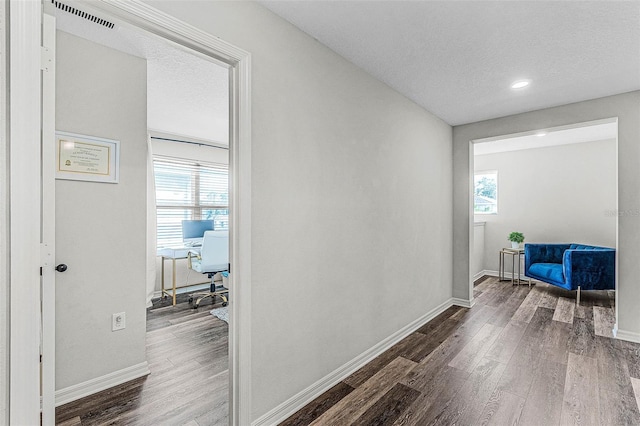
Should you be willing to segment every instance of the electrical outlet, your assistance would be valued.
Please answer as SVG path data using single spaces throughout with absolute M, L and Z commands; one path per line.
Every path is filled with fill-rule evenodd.
M 125 312 L 122 312 L 118 313 L 114 313 L 112 316 L 112 331 L 115 331 L 125 329 L 126 325 L 125 321 L 126 319 Z

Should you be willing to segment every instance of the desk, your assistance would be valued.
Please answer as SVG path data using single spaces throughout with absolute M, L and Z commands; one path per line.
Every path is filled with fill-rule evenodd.
M 521 256 L 524 256 L 524 248 L 502 248 L 499 253 L 499 281 L 509 281 L 505 277 L 505 260 L 504 256 L 508 255 L 512 256 L 512 266 L 511 279 L 512 285 L 521 284 L 522 280 L 520 279 L 521 275 Z M 517 281 L 515 275 L 516 270 L 515 265 L 515 260 L 517 257 Z M 531 279 L 528 279 L 528 285 L 531 286 L 532 284 Z
M 176 303 L 176 290 L 179 288 L 183 288 L 208 283 L 208 282 L 197 283 L 180 286 L 176 286 L 176 259 L 186 259 L 190 250 L 199 251 L 201 247 L 169 247 L 167 248 L 161 248 L 157 250 L 157 256 L 162 257 L 161 272 L 161 284 L 162 286 L 161 297 L 171 296 L 174 307 Z M 170 259 L 172 262 L 172 292 L 165 290 L 165 260 Z

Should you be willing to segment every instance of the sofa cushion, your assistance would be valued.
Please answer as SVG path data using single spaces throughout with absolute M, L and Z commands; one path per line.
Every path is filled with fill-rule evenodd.
M 569 248 L 569 249 L 578 250 L 611 250 L 609 249 L 611 248 L 586 245 L 578 244 L 571 244 Z
M 564 275 L 563 270 L 563 265 L 555 263 L 536 263 L 531 265 L 528 272 L 532 277 L 541 279 L 544 281 L 549 282 L 564 288 L 569 289 L 570 285 L 566 284 Z

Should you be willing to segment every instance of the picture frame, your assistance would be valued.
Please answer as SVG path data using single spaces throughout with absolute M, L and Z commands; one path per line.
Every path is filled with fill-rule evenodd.
M 120 150 L 119 141 L 115 140 L 60 131 L 56 131 L 56 179 L 84 181 L 104 183 L 119 183 L 119 160 Z

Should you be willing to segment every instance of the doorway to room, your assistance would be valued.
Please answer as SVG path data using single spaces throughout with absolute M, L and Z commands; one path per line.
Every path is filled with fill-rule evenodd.
M 167 139 L 167 135 L 185 145 L 206 146 L 225 153 L 226 160 L 217 164 L 217 172 L 227 167 L 227 180 L 232 182 L 224 199 L 218 191 L 213 221 L 220 227 L 229 229 L 229 264 L 234 264 L 234 274 L 227 275 L 230 289 L 229 318 L 230 326 L 218 325 L 215 332 L 207 334 L 209 321 L 223 322 L 209 314 L 209 309 L 203 306 L 197 310 L 178 309 L 172 305 L 160 308 L 172 313 L 164 318 L 174 326 L 187 322 L 184 318 L 203 313 L 193 326 L 193 341 L 189 342 L 194 348 L 205 347 L 213 338 L 227 341 L 211 350 L 189 355 L 183 351 L 182 357 L 159 359 L 156 364 L 140 362 L 128 367 L 140 345 L 140 329 L 147 338 L 147 348 L 150 343 L 145 324 L 145 293 L 157 297 L 158 289 L 138 287 L 140 282 L 151 282 L 142 270 L 158 269 L 155 252 L 150 257 L 146 239 L 139 229 L 144 229 L 146 213 L 141 214 L 139 208 L 146 198 L 142 191 L 132 191 L 123 197 L 117 193 L 127 182 L 132 183 L 131 188 L 146 191 L 148 176 L 146 172 L 151 167 L 146 135 L 150 125 L 144 129 L 144 138 L 140 142 L 140 123 L 135 123 L 142 115 L 131 114 L 132 105 L 147 94 L 141 85 L 131 84 L 140 81 L 140 67 L 135 64 L 148 59 L 119 51 L 112 46 L 97 43 L 81 36 L 59 33 L 57 59 L 79 56 L 74 64 L 58 76 L 68 81 L 56 84 L 69 87 L 58 91 L 56 130 L 73 131 L 77 134 L 90 136 L 103 135 L 118 140 L 121 151 L 118 163 L 120 178 L 116 185 L 105 185 L 101 188 L 88 188 L 84 182 L 56 181 L 58 192 L 56 207 L 60 221 L 56 226 L 58 233 L 58 245 L 57 260 L 68 256 L 69 270 L 66 275 L 59 275 L 56 299 L 70 301 L 74 295 L 62 293 L 75 290 L 83 300 L 58 308 L 58 319 L 66 316 L 70 320 L 65 324 L 57 323 L 56 355 L 64 364 L 75 365 L 72 375 L 64 375 L 60 365 L 56 366 L 57 389 L 55 393 L 56 405 L 75 400 L 70 406 L 72 410 L 81 410 L 81 397 L 109 388 L 122 398 L 117 406 L 133 401 L 147 400 L 141 392 L 145 389 L 144 378 L 135 383 L 135 376 L 144 376 L 147 367 L 158 377 L 171 371 L 197 386 L 187 371 L 202 371 L 209 387 L 214 380 L 209 375 L 212 371 L 211 362 L 219 369 L 214 378 L 222 385 L 203 393 L 201 386 L 197 393 L 200 398 L 198 405 L 190 398 L 175 400 L 168 394 L 166 399 L 178 405 L 172 408 L 162 404 L 169 411 L 181 411 L 181 415 L 199 417 L 222 416 L 219 420 L 229 419 L 237 423 L 247 411 L 240 399 L 232 396 L 244 389 L 244 378 L 229 368 L 229 360 L 235 360 L 231 367 L 245 366 L 244 373 L 248 374 L 246 352 L 241 351 L 242 344 L 248 342 L 249 335 L 241 336 L 240 331 L 248 321 L 249 310 L 241 310 L 243 290 L 235 291 L 238 276 L 250 279 L 249 256 L 239 256 L 250 248 L 241 242 L 242 231 L 250 233 L 249 198 L 242 197 L 238 176 L 243 175 L 242 184 L 250 184 L 248 165 L 249 149 L 249 134 L 243 131 L 247 128 L 248 94 L 248 67 L 243 58 L 245 53 L 226 46 L 225 55 L 216 52 L 221 41 L 212 39 L 199 46 L 201 53 L 190 50 L 189 54 L 209 64 L 214 63 L 226 73 L 225 104 L 227 113 L 222 127 L 226 130 L 226 145 L 211 138 L 202 138 L 166 127 L 169 121 L 166 117 L 156 120 L 161 126 L 155 126 L 156 139 Z M 102 256 L 101 267 L 83 273 L 82 268 L 97 262 L 82 260 L 82 250 L 66 250 L 71 246 L 78 246 L 74 231 L 81 230 L 84 237 L 92 236 L 93 242 L 110 250 L 109 254 Z M 117 332 L 109 320 L 109 330 L 102 326 L 101 310 L 117 314 L 125 327 Z M 98 359 L 101 353 L 119 365 L 106 366 L 113 372 L 88 378 L 82 376 L 83 364 L 94 373 L 109 364 Z M 101 91 L 108 96 L 100 98 L 101 86 L 121 70 L 122 74 L 113 87 L 113 99 L 109 99 L 109 88 Z M 140 29 L 135 26 L 143 21 L 134 9 L 131 25 L 112 16 L 113 21 L 134 32 Z M 108 277 L 110 270 L 124 270 L 129 273 L 104 285 L 99 285 L 101 278 Z M 165 336 L 152 339 L 151 344 L 156 344 L 165 355 L 171 351 Z M 157 394 L 159 388 L 178 384 L 176 376 L 170 379 L 147 386 Z M 189 48 L 149 34 L 150 39 L 160 40 L 170 49 L 185 51 Z M 73 87 L 78 88 L 77 92 L 101 104 L 96 108 L 89 102 L 70 95 Z M 68 207 L 74 205 L 80 212 L 72 227 L 65 225 L 63 220 L 72 219 L 74 215 Z M 81 66 L 97 64 L 95 76 L 87 75 Z M 92 355 L 81 350 L 85 339 L 97 353 Z M 120 213 L 111 217 L 104 211 L 114 206 Z M 117 105 L 121 104 L 111 112 L 99 109 L 108 104 Z M 87 203 L 72 200 L 75 195 L 94 200 Z M 75 358 L 63 353 L 69 346 L 76 352 Z M 98 207 L 101 211 L 94 215 L 84 214 L 93 207 Z M 124 56 L 133 57 L 128 64 L 117 63 Z M 198 215 L 211 213 L 202 212 L 210 205 L 199 205 Z M 90 10 L 98 15 L 109 17 L 102 9 Z M 74 335 L 74 321 L 84 329 Z M 184 149 L 176 149 L 182 152 L 172 158 L 184 160 Z M 120 309 L 114 307 L 124 299 L 128 305 Z M 198 168 L 207 162 L 197 157 Z M 125 252 L 124 263 L 115 258 Z M 76 129 L 73 125 L 74 119 L 81 123 Z M 173 34 L 160 28 L 157 33 Z M 194 113 L 206 114 L 204 107 Z M 74 240 L 69 247 L 65 238 Z M 203 90 L 191 96 L 203 96 Z M 117 129 L 112 133 L 108 132 L 109 126 Z M 138 331 L 126 335 L 127 329 Z M 158 204 L 152 209 L 157 216 Z M 166 54 L 166 49 L 159 49 L 160 54 Z M 83 219 L 93 224 L 84 226 Z M 136 135 L 120 134 L 120 130 Z M 194 363 L 200 364 L 201 369 L 194 368 Z M 158 421 L 167 421 L 166 417 L 159 417 Z M 240 139 L 247 143 L 240 148 Z M 192 67 L 183 70 L 187 75 Z M 129 262 L 130 258 L 136 258 L 137 262 Z M 100 31 L 89 29 L 89 34 Z M 74 188 L 63 188 L 68 183 Z M 127 205 L 116 205 L 123 200 Z M 157 415 L 159 406 L 152 410 Z M 179 348 L 173 348 L 173 352 L 180 352 Z M 127 236 L 118 237 L 123 231 Z M 87 335 L 87 327 L 93 331 Z M 92 126 L 91 117 L 96 118 Z M 178 210 L 181 206 L 170 206 Z M 94 25 L 93 21 L 83 24 Z M 92 250 L 94 258 L 97 250 Z M 82 86 L 84 77 L 86 86 Z
M 57 342 L 65 345 L 56 345 L 57 421 L 91 414 L 93 419 L 111 415 L 111 406 L 123 406 L 124 401 L 111 390 L 99 391 L 117 373 L 119 385 L 130 400 L 138 400 L 134 410 L 119 410 L 118 417 L 123 422 L 140 417 L 146 421 L 185 422 L 209 415 L 224 423 L 228 416 L 228 324 L 208 313 L 213 308 L 226 309 L 218 297 L 215 306 L 208 297 L 197 310 L 191 309 L 178 292 L 195 292 L 198 288 L 186 288 L 186 280 L 202 284 L 208 277 L 187 267 L 187 256 L 195 252 L 194 263 L 209 247 L 186 247 L 184 237 L 194 237 L 202 243 L 204 235 L 183 235 L 183 222 L 210 218 L 217 231 L 229 232 L 228 162 L 229 114 L 229 68 L 121 25 L 103 27 L 65 10 L 57 10 L 57 89 L 56 128 L 68 133 L 119 140 L 119 182 L 113 184 L 57 179 L 56 184 L 56 253 L 70 268 L 57 276 L 56 307 Z M 182 370 L 187 364 L 194 375 L 206 371 L 211 392 L 201 393 L 202 387 Z M 82 304 L 101 291 L 105 297 L 93 301 L 89 316 Z M 122 327 L 101 327 L 104 319 L 116 316 Z M 166 402 L 157 408 L 146 393 L 162 396 Z M 93 243 L 91 251 L 76 242 L 86 234 Z M 170 398 L 174 388 L 181 388 L 184 399 Z M 78 387 L 91 394 L 89 399 L 79 398 Z M 91 89 L 94 95 L 74 98 L 76 92 L 88 94 Z M 148 283 L 144 293 L 137 288 L 144 282 Z M 155 183 L 155 190 L 149 190 L 148 183 Z M 94 331 L 88 336 L 86 326 Z
M 524 243 L 574 243 L 613 248 L 618 248 L 618 193 L 617 180 L 618 132 L 617 119 L 613 118 L 542 129 L 472 141 L 469 174 L 472 191 L 470 200 L 472 220 L 469 237 L 471 251 L 469 279 L 470 295 L 484 288 L 474 286 L 487 278 L 512 280 L 528 282 L 525 272 L 522 241 L 519 246 L 521 252 L 510 257 L 503 254 L 510 247 L 509 235 L 514 232 L 523 233 Z M 617 291 L 607 293 L 611 306 L 595 309 L 603 333 L 612 338 L 617 320 Z M 576 293 L 562 290 L 563 303 L 576 299 Z M 538 295 L 546 284 L 539 283 L 532 296 Z M 617 289 L 617 256 L 615 284 Z M 553 293 L 560 289 L 552 286 Z

